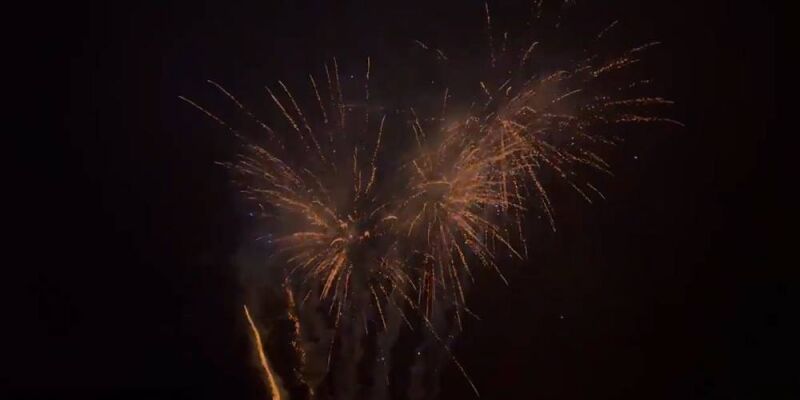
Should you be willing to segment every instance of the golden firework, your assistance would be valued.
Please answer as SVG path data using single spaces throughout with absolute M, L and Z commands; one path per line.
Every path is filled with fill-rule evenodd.
M 651 42 L 606 58 L 595 54 L 556 70 L 536 67 L 538 40 L 516 47 L 509 44 L 507 32 L 497 46 L 487 3 L 486 29 L 489 46 L 489 73 L 475 83 L 484 96 L 461 117 L 449 116 L 447 108 L 451 90 L 446 88 L 438 116 L 421 119 L 413 107 L 396 114 L 407 116 L 393 120 L 372 111 L 370 92 L 371 61 L 367 58 L 361 85 L 354 86 L 358 103 L 346 103 L 338 62 L 325 63 L 323 81 L 309 74 L 309 101 L 294 96 L 282 80 L 265 90 L 283 126 L 270 126 L 255 117 L 236 97 L 215 82 L 208 81 L 267 133 L 267 143 L 256 144 L 237 129 L 193 101 L 181 97 L 242 139 L 242 150 L 236 159 L 225 164 L 234 174 L 244 196 L 256 204 L 274 236 L 271 266 L 281 268 L 298 362 L 299 379 L 313 395 L 321 380 L 319 370 L 327 373 L 336 335 L 331 336 L 325 368 L 302 368 L 311 356 L 303 347 L 303 322 L 299 311 L 310 296 L 326 307 L 335 331 L 345 318 L 351 333 L 354 326 L 368 332 L 368 320 L 385 330 L 400 325 L 398 315 L 413 330 L 413 324 L 404 311 L 412 310 L 461 371 L 477 394 L 477 389 L 436 330 L 432 317 L 435 308 L 451 310 L 460 329 L 462 312 L 472 314 L 466 304 L 466 293 L 477 266 L 493 270 L 507 283 L 499 264 L 511 258 L 527 258 L 528 250 L 524 221 L 535 198 L 555 231 L 554 205 L 545 187 L 552 176 L 567 184 L 589 202 L 605 195 L 583 175 L 585 169 L 611 174 L 611 166 L 596 148 L 616 144 L 616 132 L 623 124 L 662 122 L 680 124 L 653 111 L 654 107 L 673 103 L 661 97 L 626 93 L 650 82 L 630 78 L 624 72 L 638 62 L 642 51 L 659 43 Z M 444 63 L 450 60 L 442 50 L 417 40 L 416 44 Z M 411 145 L 392 148 L 391 156 L 383 151 L 386 143 Z M 596 36 L 598 41 L 616 25 L 616 21 Z M 272 374 L 261 351 L 262 365 L 268 375 Z M 399 131 L 406 141 L 390 135 Z M 405 118 L 406 127 L 396 123 Z

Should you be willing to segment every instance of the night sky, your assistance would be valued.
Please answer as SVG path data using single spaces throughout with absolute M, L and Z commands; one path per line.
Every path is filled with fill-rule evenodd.
M 53 168 L 46 186 L 57 195 L 46 202 L 47 227 L 36 235 L 48 237 L 27 260 L 37 265 L 35 278 L 22 288 L 33 297 L 34 312 L 23 315 L 24 339 L 11 353 L 16 370 L 0 380 L 15 398 L 261 399 L 265 396 L 241 309 L 242 287 L 233 256 L 250 238 L 248 208 L 238 200 L 226 170 L 213 162 L 230 159 L 236 148 L 229 135 L 177 98 L 181 94 L 214 106 L 225 102 L 204 83 L 207 78 L 222 83 L 258 111 L 267 109 L 262 87 L 280 79 L 297 88 L 328 59 L 336 55 L 344 71 L 362 71 L 364 57 L 372 56 L 375 91 L 391 107 L 431 90 L 419 82 L 442 77 L 428 70 L 414 39 L 434 44 L 457 57 L 478 59 L 485 48 L 483 2 L 260 1 L 241 6 L 220 2 L 163 1 L 159 2 L 101 2 L 64 7 L 50 30 L 62 67 L 60 85 L 52 88 L 60 102 L 55 146 L 47 149 Z M 578 2 L 571 10 L 572 26 L 565 25 L 564 43 L 572 43 L 619 19 L 617 39 L 626 46 L 659 39 L 649 70 L 664 97 L 677 101 L 670 113 L 687 127 L 637 130 L 610 154 L 616 177 L 599 182 L 608 200 L 589 205 L 564 188 L 555 190 L 558 232 L 535 220 L 531 260 L 506 268 L 509 287 L 493 274 L 484 274 L 470 294 L 469 305 L 482 319 L 469 321 L 453 348 L 486 399 L 645 399 L 768 398 L 786 388 L 766 382 L 758 371 L 773 362 L 774 346 L 785 323 L 774 306 L 785 298 L 787 285 L 774 282 L 766 249 L 767 173 L 766 136 L 775 130 L 774 22 L 771 7 L 756 1 L 626 1 Z M 473 399 L 469 387 L 452 364 L 442 375 L 443 399 Z M 498 24 L 523 27 L 527 16 L 512 12 L 515 2 L 492 2 Z

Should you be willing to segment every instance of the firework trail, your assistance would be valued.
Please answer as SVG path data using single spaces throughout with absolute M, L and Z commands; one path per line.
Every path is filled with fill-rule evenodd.
M 267 265 L 284 271 L 282 285 L 297 367 L 293 370 L 308 399 L 331 394 L 338 398 L 355 398 L 368 393 L 375 398 L 389 397 L 392 352 L 403 325 L 426 332 L 411 370 L 409 395 L 420 398 L 438 394 L 438 378 L 443 360 L 452 360 L 477 395 L 477 388 L 449 348 L 467 315 L 473 315 L 466 304 L 468 289 L 479 267 L 493 271 L 507 283 L 499 264 L 510 258 L 524 259 L 528 253 L 524 221 L 536 203 L 555 231 L 555 208 L 545 187 L 552 177 L 564 182 L 589 202 L 605 196 L 580 173 L 589 170 L 611 175 L 611 167 L 595 148 L 614 144 L 616 128 L 633 123 L 681 123 L 661 116 L 655 108 L 673 103 L 658 96 L 631 95 L 648 81 L 633 80 L 625 73 L 655 41 L 608 57 L 586 52 L 580 60 L 556 69 L 536 65 L 541 53 L 539 41 L 517 42 L 506 33 L 496 35 L 488 2 L 485 7 L 488 72 L 474 83 L 483 92 L 465 116 L 454 117 L 448 113 L 449 88 L 444 88 L 441 109 L 419 112 L 410 107 L 392 122 L 370 96 L 371 59 L 366 59 L 362 83 L 344 90 L 336 58 L 325 64 L 322 81 L 309 74 L 309 98 L 296 98 L 281 80 L 264 91 L 280 118 L 275 125 L 266 125 L 220 84 L 208 81 L 266 133 L 266 144 L 258 144 L 211 112 L 191 100 L 180 97 L 240 138 L 242 150 L 235 161 L 223 163 L 233 174 L 244 197 L 255 204 L 274 235 L 275 250 Z M 273 395 L 279 392 L 250 315 L 245 309 Z M 374 354 L 372 387 L 360 387 L 359 366 L 366 356 Z M 418 40 L 414 42 L 444 64 L 451 61 L 442 50 Z M 618 24 L 616 20 L 595 37 L 600 41 Z M 401 162 L 390 162 L 383 151 L 391 142 L 392 156 Z M 541 15 L 541 1 L 534 7 L 537 20 Z
M 274 372 L 267 358 L 264 350 L 264 346 L 262 342 L 261 337 L 249 312 L 247 306 L 243 306 L 244 312 L 247 320 L 249 324 L 255 340 L 255 345 L 261 366 L 264 371 L 267 380 L 268 388 L 273 400 L 282 400 L 288 398 L 285 390 L 282 386 L 280 378 Z
M 330 350 L 329 346 L 333 337 L 332 329 L 328 328 L 324 318 L 317 311 L 319 304 L 318 296 L 308 296 L 300 300 L 304 304 L 298 304 L 295 300 L 292 287 L 287 281 L 284 285 L 287 301 L 287 313 L 291 326 L 291 343 L 296 355 L 295 368 L 295 373 L 299 382 L 305 387 L 309 398 L 314 398 L 319 387 L 323 382 L 329 371 L 328 359 Z

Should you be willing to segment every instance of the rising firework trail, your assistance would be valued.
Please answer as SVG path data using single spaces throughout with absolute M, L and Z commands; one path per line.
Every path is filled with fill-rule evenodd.
M 287 398 L 285 391 L 280 382 L 280 378 L 277 377 L 267 358 L 261 338 L 257 328 L 248 310 L 247 306 L 243 306 L 245 316 L 253 334 L 255 348 L 257 352 L 260 364 L 264 372 L 268 387 L 273 400 L 283 400 Z

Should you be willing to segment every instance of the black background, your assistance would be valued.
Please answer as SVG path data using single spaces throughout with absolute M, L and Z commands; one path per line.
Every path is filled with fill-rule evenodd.
M 212 163 L 231 156 L 234 142 L 201 115 L 176 98 L 179 94 L 204 100 L 214 98 L 204 79 L 215 79 L 260 108 L 262 85 L 282 79 L 290 84 L 319 69 L 326 57 L 337 56 L 345 69 L 361 71 L 364 56 L 373 56 L 375 74 L 402 76 L 413 38 L 469 53 L 484 36 L 482 2 L 256 2 L 249 4 L 166 1 L 146 4 L 117 2 L 74 5 L 57 9 L 43 32 L 59 55 L 59 83 L 52 90 L 61 105 L 55 146 L 45 149 L 49 165 L 45 200 L 35 203 L 48 229 L 31 228 L 24 233 L 40 239 L 30 258 L 38 273 L 23 289 L 33 296 L 34 312 L 22 315 L 23 341 L 14 352 L 14 373 L 2 379 L 15 397 L 70 398 L 177 398 L 256 399 L 265 396 L 240 310 L 240 282 L 231 258 L 245 237 L 246 218 L 223 169 Z M 588 206 L 570 193 L 559 197 L 558 233 L 550 233 L 542 223 L 530 265 L 509 267 L 510 287 L 488 274 L 472 293 L 470 305 L 483 319 L 469 323 L 454 350 L 486 398 L 756 398 L 785 389 L 766 382 L 758 371 L 770 363 L 781 323 L 774 305 L 785 297 L 786 286 L 772 282 L 764 245 L 767 203 L 765 141 L 774 124 L 774 29 L 771 7 L 751 1 L 613 1 L 576 4 L 577 31 L 593 32 L 619 18 L 622 41 L 633 45 L 652 39 L 663 41 L 654 71 L 667 97 L 677 101 L 673 114 L 688 126 L 683 129 L 658 129 L 629 138 L 613 155 L 616 177 L 601 183 L 609 200 Z M 443 398 L 471 398 L 470 388 L 452 366 L 443 373 Z M 383 83 L 400 100 L 419 88 L 397 79 Z

